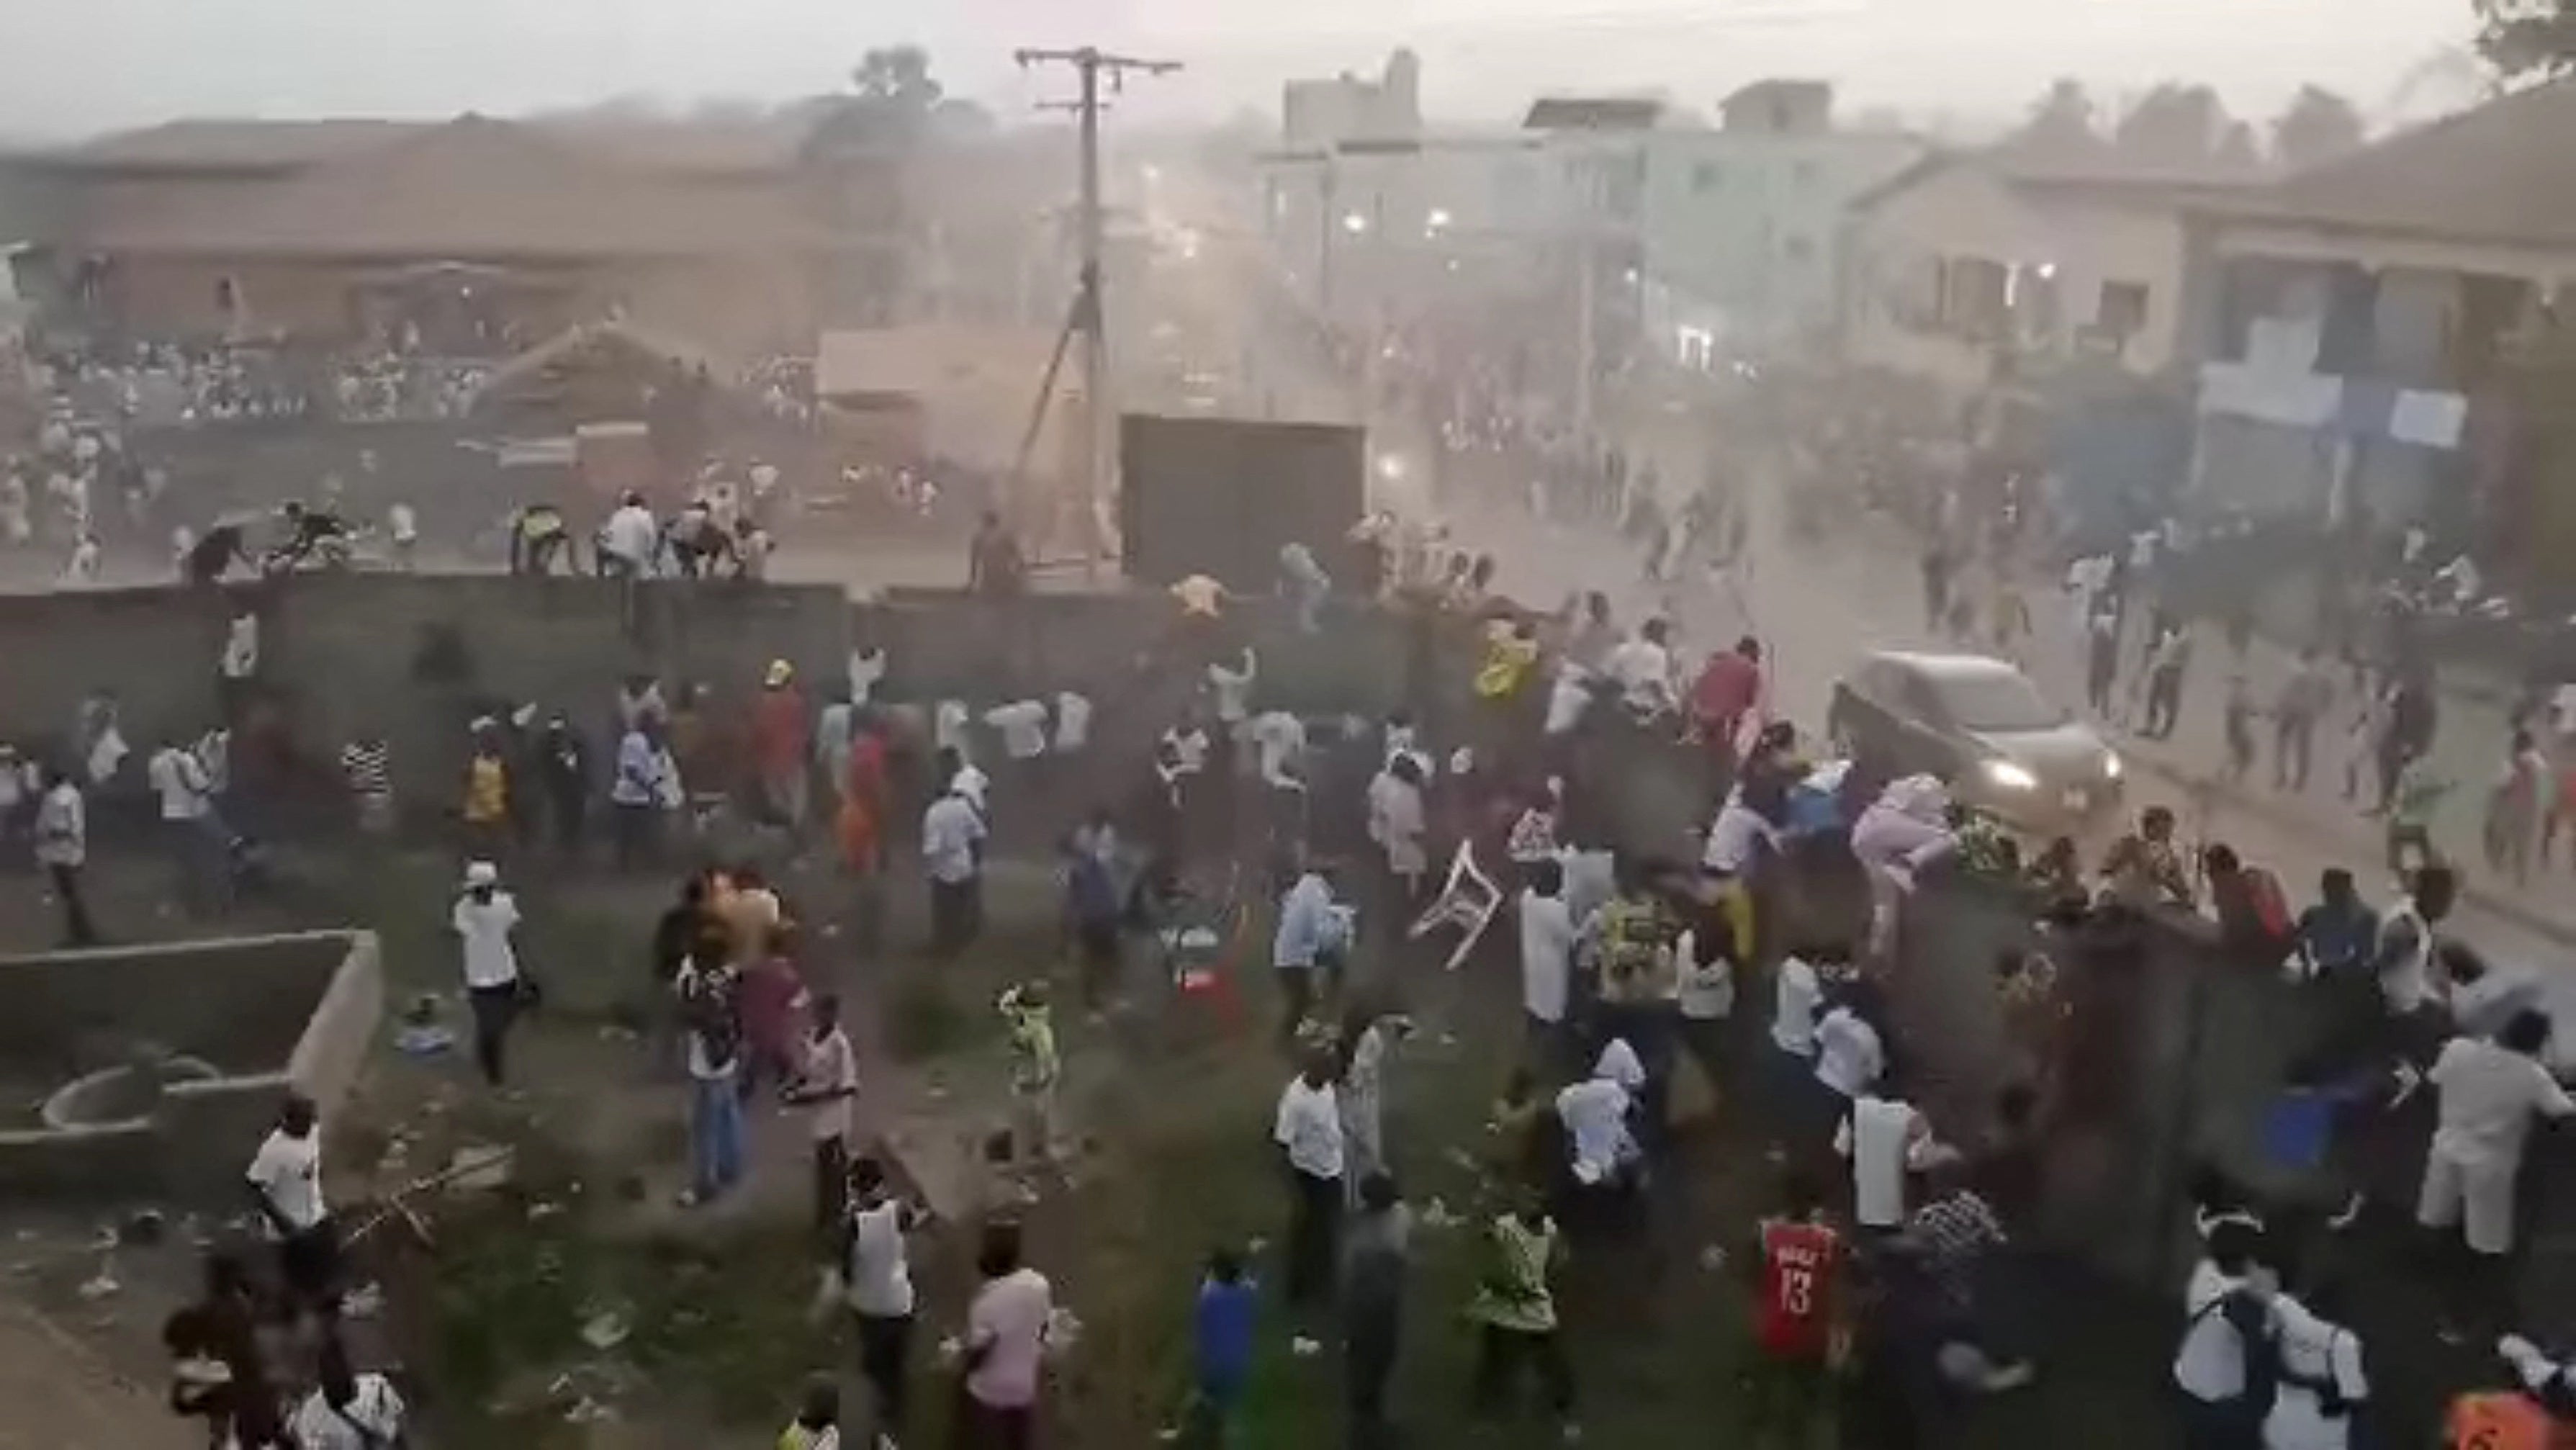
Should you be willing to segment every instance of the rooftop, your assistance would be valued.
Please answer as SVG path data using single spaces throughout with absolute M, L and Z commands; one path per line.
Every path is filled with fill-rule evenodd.
M 2576 245 L 2576 80 L 2540 84 L 2454 116 L 2398 133 L 2360 151 L 2302 172 L 2258 192 L 2220 198 L 2204 209 L 2215 215 L 2294 222 L 2339 230 L 2384 232 L 2513 245 Z

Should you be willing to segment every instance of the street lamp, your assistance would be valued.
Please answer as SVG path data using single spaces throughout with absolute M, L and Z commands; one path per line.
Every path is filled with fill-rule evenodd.
M 1368 228 L 1368 221 L 1365 215 L 1359 212 L 1354 211 L 1345 213 L 1342 219 L 1342 224 L 1345 231 L 1353 235 L 1363 234 Z

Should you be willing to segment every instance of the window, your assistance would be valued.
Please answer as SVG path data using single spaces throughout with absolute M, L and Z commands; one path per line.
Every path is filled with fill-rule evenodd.
M 1939 317 L 1946 330 L 1974 339 L 1999 341 L 2007 335 L 2010 271 L 2001 264 L 1986 258 L 1956 257 L 1944 261 Z
M 2119 281 L 2106 281 L 2101 284 L 2095 317 L 2096 328 L 2113 338 L 2124 342 L 2142 330 L 2146 323 L 2150 294 L 2147 284 Z
M 1722 165 L 1712 162 L 1700 162 L 1693 165 L 1691 185 L 1694 193 L 1707 194 L 1722 189 L 1724 182 L 1724 169 Z
M 2065 722 L 2065 713 L 2045 700 L 2026 677 L 2015 671 L 1944 674 L 1928 684 L 1935 701 L 1936 718 L 1954 721 L 1965 730 L 1997 732 L 2034 731 L 2053 728 Z

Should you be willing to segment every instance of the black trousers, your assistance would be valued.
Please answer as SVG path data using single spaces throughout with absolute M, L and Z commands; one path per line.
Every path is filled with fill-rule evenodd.
M 930 880 L 931 947 L 934 954 L 942 957 L 953 956 L 972 943 L 980 926 L 981 905 L 980 878 L 971 876 L 963 881 L 952 882 L 935 879 Z
M 1570 1367 L 1559 1332 L 1514 1330 L 1489 1324 L 1482 1326 L 1474 1383 L 1475 1404 L 1480 1411 L 1494 1409 L 1510 1396 L 1523 1364 L 1533 1365 L 1551 1410 L 1561 1418 L 1571 1417 L 1576 1396 Z
M 516 982 L 492 986 L 473 986 L 468 989 L 469 1004 L 474 1023 L 476 1060 L 488 1083 L 497 1086 L 504 1082 L 506 1037 L 518 1014 L 520 988 Z
M 1290 1168 L 1291 1196 L 1286 1292 L 1289 1302 L 1296 1304 L 1329 1297 L 1336 1270 L 1339 1221 L 1344 1195 L 1340 1177 L 1321 1178 Z
M 1354 1322 L 1348 1326 L 1346 1342 L 1345 1384 L 1348 1414 L 1348 1442 L 1352 1450 L 1374 1450 L 1388 1443 L 1389 1433 L 1385 1404 L 1400 1339 L 1399 1327 L 1391 1314 L 1381 1322 Z
M 2310 775 L 2313 749 L 2314 720 L 2305 717 L 2285 716 L 2276 720 L 2274 778 L 2276 788 L 2305 790 Z
M 82 867 L 55 863 L 46 867 L 54 891 L 62 903 L 65 943 L 70 946 L 83 947 L 96 944 L 99 939 L 82 894 Z
M 815 1140 L 813 1146 L 814 1200 L 818 1232 L 828 1237 L 833 1236 L 839 1227 L 847 1204 L 848 1154 L 845 1137 L 836 1135 Z
M 878 1434 L 898 1440 L 902 1438 L 908 1395 L 908 1354 L 913 1322 L 912 1315 L 862 1315 L 857 1316 L 857 1334 L 861 1373 L 875 1396 Z
M 658 854 L 658 809 L 650 803 L 613 802 L 612 807 L 615 864 L 620 871 L 630 870 L 639 864 L 650 864 Z

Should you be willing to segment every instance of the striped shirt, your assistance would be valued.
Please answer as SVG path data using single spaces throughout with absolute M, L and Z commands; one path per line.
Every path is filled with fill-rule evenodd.
M 341 751 L 340 764 L 345 778 L 354 795 L 363 800 L 382 800 L 390 798 L 392 791 L 389 769 L 389 746 L 381 740 L 351 742 Z

